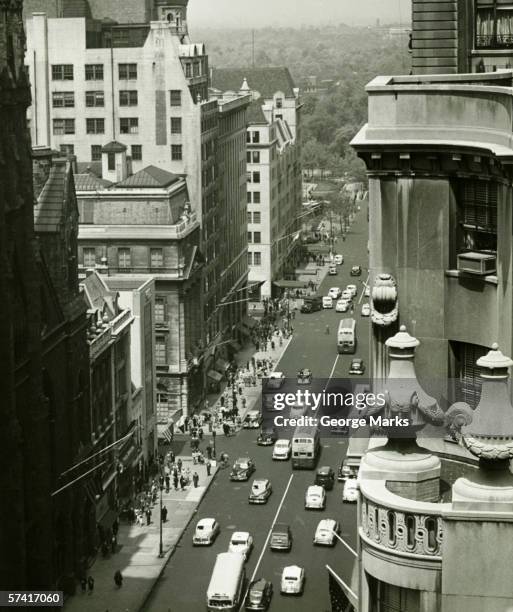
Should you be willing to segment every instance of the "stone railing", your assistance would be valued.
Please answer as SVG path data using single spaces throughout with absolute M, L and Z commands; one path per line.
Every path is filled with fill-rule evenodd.
M 415 512 L 400 511 L 396 509 L 382 506 L 362 497 L 361 508 L 361 533 L 368 540 L 376 544 L 380 547 L 407 554 L 437 557 L 441 556 L 441 551 L 443 532 L 441 515 L 433 514 L 422 514 Z
M 110 323 L 103 331 L 90 342 L 90 358 L 94 360 L 97 356 L 101 354 L 111 341 L 111 328 Z

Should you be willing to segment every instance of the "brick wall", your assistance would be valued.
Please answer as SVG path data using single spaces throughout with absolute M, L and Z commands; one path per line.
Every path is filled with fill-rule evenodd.
M 438 478 L 434 478 L 419 482 L 387 481 L 386 486 L 388 490 L 402 497 L 413 500 L 428 502 L 438 502 L 440 497 L 440 482 Z

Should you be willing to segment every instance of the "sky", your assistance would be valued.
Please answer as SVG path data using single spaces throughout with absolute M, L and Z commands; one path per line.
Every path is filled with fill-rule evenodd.
M 188 21 L 190 28 L 222 27 L 255 28 L 270 26 L 283 27 L 300 27 L 304 25 L 316 25 L 345 23 L 349 25 L 362 25 L 375 24 L 378 17 L 382 23 L 402 23 L 409 26 L 411 19 L 411 0 L 211 0 L 189 0 Z

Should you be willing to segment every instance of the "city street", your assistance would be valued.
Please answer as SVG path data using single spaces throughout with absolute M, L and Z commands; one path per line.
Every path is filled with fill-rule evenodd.
M 342 485 L 337 482 L 333 490 L 328 492 L 326 509 L 322 512 L 303 509 L 306 488 L 313 483 L 314 471 L 292 471 L 290 462 L 272 462 L 272 447 L 256 446 L 257 431 L 244 430 L 233 438 L 217 437 L 217 452 L 228 452 L 231 464 L 238 456 L 249 455 L 256 463 L 256 476 L 271 478 L 273 493 L 267 505 L 253 506 L 248 504 L 250 482 L 234 483 L 229 481 L 229 468 L 220 470 L 178 546 L 157 583 L 144 608 L 145 612 L 192 612 L 205 610 L 206 592 L 216 555 L 227 550 L 231 534 L 237 530 L 250 532 L 254 539 L 254 546 L 246 567 L 248 579 L 264 577 L 273 582 L 274 594 L 270 610 L 322 612 L 330 609 L 326 564 L 330 565 L 346 582 L 350 583 L 354 557 L 339 541 L 333 548 L 315 547 L 312 542 L 316 526 L 322 518 L 333 518 L 341 522 L 341 535 L 351 547 L 356 548 L 356 505 L 342 504 Z M 317 378 L 347 378 L 352 357 L 360 357 L 368 365 L 369 319 L 360 316 L 361 303 L 368 301 L 362 295 L 367 274 L 367 225 L 366 202 L 362 204 L 345 242 L 340 239 L 335 247 L 336 252 L 343 254 L 345 260 L 337 276 L 327 276 L 318 291 L 318 295 L 326 295 L 330 287 L 339 286 L 343 289 L 349 282 L 358 286 L 354 315 L 327 310 L 311 314 L 297 314 L 293 324 L 295 331 L 293 339 L 277 368 L 293 378 L 299 368 L 309 367 Z M 281 571 L 284 566 L 295 564 L 305 567 L 306 579 L 304 594 L 300 597 L 284 597 L 279 592 Z M 357 322 L 358 349 L 356 355 L 337 355 L 336 336 L 339 319 L 354 316 Z M 193 548 L 191 541 L 197 519 L 214 516 L 221 524 L 221 532 L 214 545 L 208 548 Z M 268 537 L 274 521 L 289 523 L 294 542 L 290 552 L 273 552 L 269 549 Z M 336 471 L 347 450 L 347 438 L 324 439 L 319 465 L 329 465 Z M 352 278 L 349 274 L 352 265 L 362 265 L 362 277 Z M 325 334 L 326 324 L 330 329 L 330 334 Z

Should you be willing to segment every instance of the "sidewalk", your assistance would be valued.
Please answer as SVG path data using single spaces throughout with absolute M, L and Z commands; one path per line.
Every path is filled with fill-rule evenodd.
M 96 580 L 93 595 L 82 594 L 79 585 L 75 596 L 69 598 L 64 605 L 65 612 L 137 612 L 141 609 L 189 522 L 193 519 L 200 501 L 208 489 L 215 475 L 215 467 L 210 477 L 207 477 L 205 465 L 193 465 L 191 457 L 181 456 L 184 468 L 190 467 L 192 474 L 195 470 L 199 476 L 199 486 L 195 489 L 191 483 L 184 492 L 171 489 L 169 493 L 163 491 L 162 503 L 168 510 L 167 520 L 163 525 L 163 544 L 164 556 L 159 558 L 159 524 L 160 516 L 158 499 L 152 511 L 151 525 L 147 526 L 120 524 L 118 535 L 118 552 L 105 559 L 99 556 L 87 573 Z M 113 578 L 116 570 L 120 570 L 123 576 L 123 586 L 119 589 L 115 586 Z

